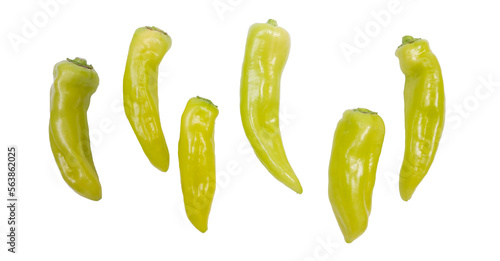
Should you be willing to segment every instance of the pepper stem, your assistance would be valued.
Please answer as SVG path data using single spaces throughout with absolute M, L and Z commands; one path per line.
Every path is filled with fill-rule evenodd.
M 272 19 L 268 19 L 267 24 L 269 24 L 273 26 L 278 26 L 277 21 Z
M 87 60 L 83 58 L 76 57 L 75 59 L 71 59 L 67 58 L 67 62 L 68 61 L 79 66 L 89 69 L 93 69 L 93 66 L 87 63 Z
M 164 31 L 159 28 L 158 28 L 154 26 L 145 26 L 147 29 L 157 31 L 164 34 L 168 36 L 168 34 Z
M 216 108 L 218 108 L 218 106 L 216 105 L 210 100 L 209 99 L 198 96 L 196 96 L 196 98 L 204 101 L 208 103 Z
M 379 114 L 376 112 L 374 112 L 368 109 L 364 108 L 355 108 L 357 109 L 353 109 L 353 111 L 358 112 L 364 113 L 367 114 Z
M 415 38 L 411 36 L 407 35 L 402 38 L 402 43 L 398 48 L 404 45 L 415 42 L 416 41 L 422 39 L 420 38 Z

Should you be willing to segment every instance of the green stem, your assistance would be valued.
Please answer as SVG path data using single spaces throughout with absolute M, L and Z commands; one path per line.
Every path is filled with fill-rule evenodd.
M 218 106 L 216 105 L 210 100 L 209 99 L 198 96 L 196 96 L 196 98 L 206 102 L 211 105 L 215 107 L 216 108 L 218 108 Z
M 269 19 L 267 22 L 267 24 L 269 24 L 273 26 L 278 26 L 277 21 L 273 20 L 274 19 Z
M 365 108 L 356 108 L 358 109 L 353 109 L 354 112 L 359 112 L 367 114 L 377 114 L 377 112 L 374 112 Z
M 89 69 L 93 69 L 93 66 L 87 63 L 86 59 L 77 57 L 75 59 L 71 59 L 67 58 L 67 62 L 68 61 L 79 66 Z
M 154 26 L 146 26 L 147 29 L 157 31 L 164 34 L 168 36 L 168 34 L 164 31 L 159 28 L 158 28 Z
M 402 38 L 402 43 L 398 48 L 404 45 L 409 44 L 421 39 L 422 38 L 415 38 L 411 36 L 407 35 Z

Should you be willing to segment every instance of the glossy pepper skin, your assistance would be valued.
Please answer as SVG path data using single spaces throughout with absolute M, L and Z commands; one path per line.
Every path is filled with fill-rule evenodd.
M 405 76 L 404 98 L 405 104 L 405 150 L 404 157 L 400 173 L 400 181 L 399 185 L 401 198 L 407 202 L 412 196 L 416 188 L 428 172 L 435 156 L 444 126 L 445 114 L 445 99 L 443 82 L 441 70 L 439 63 L 436 57 L 429 48 L 429 44 L 426 40 L 420 39 L 416 39 L 410 36 L 404 36 L 403 43 L 396 51 L 396 55 L 399 59 L 401 69 Z
M 171 38 L 163 31 L 155 27 L 141 27 L 136 30 L 130 45 L 123 82 L 123 96 L 125 113 L 144 152 L 152 164 L 154 166 L 161 171 L 166 172 L 169 166 L 169 153 L 162 129 L 160 121 L 158 106 L 158 67 L 164 56 L 170 48 L 172 43 Z
M 200 231 L 204 233 L 208 227 L 208 220 L 212 202 L 216 187 L 215 151 L 214 134 L 215 121 L 219 112 L 217 107 L 210 100 L 199 97 L 196 97 L 189 100 L 182 115 L 181 124 L 180 137 L 178 147 L 178 154 L 182 189 L 186 213 L 192 224 Z
M 360 108 L 361 109 L 347 110 L 344 112 L 343 117 L 338 123 L 334 136 L 329 169 L 329 199 L 335 216 L 343 234 L 346 242 L 350 243 L 363 234 L 367 227 L 372 203 L 372 195 L 379 158 L 381 151 L 385 133 L 385 127 L 382 118 L 376 113 L 369 110 Z
M 246 135 L 258 158 L 271 174 L 281 182 L 297 193 L 302 194 L 302 187 L 287 158 L 282 141 L 279 125 L 280 79 L 290 51 L 290 36 L 286 30 L 277 26 L 276 21 L 270 19 L 267 23 L 256 23 L 250 27 L 248 34 L 242 72 L 240 94 L 240 109 L 242 122 Z
M 99 83 L 99 78 L 96 72 L 91 65 L 88 65 L 86 60 L 81 58 L 77 58 L 73 60 L 67 59 L 56 64 L 53 72 L 54 80 L 50 93 L 50 107 L 49 136 L 51 148 L 58 167 L 65 181 L 75 192 L 84 197 L 96 201 L 102 199 L 102 191 L 97 172 L 95 168 L 90 148 L 89 129 L 87 119 L 87 112 L 92 94 L 96 91 Z

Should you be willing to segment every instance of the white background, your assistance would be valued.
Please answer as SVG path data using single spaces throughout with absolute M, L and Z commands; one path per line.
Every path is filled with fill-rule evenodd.
M 0 237 L 0 260 L 258 260 L 498 260 L 500 239 L 499 111 L 500 93 L 500 47 L 498 5 L 493 1 L 413 1 L 406 0 L 326 1 L 213 0 L 196 1 L 2 1 L 0 7 L 1 157 L 6 157 L 6 145 L 15 144 L 19 147 L 19 255 L 6 252 L 5 236 Z M 239 116 L 239 83 L 247 31 L 252 23 L 265 22 L 272 17 L 291 34 L 291 52 L 283 75 L 281 92 L 282 134 L 288 157 L 304 188 L 303 195 L 297 195 L 272 177 L 255 157 L 245 137 Z M 405 34 L 427 39 L 440 62 L 445 82 L 447 117 L 443 138 L 432 168 L 409 202 L 400 200 L 397 184 L 404 144 L 403 99 L 404 78 L 394 53 Z M 367 231 L 351 245 L 345 243 L 330 206 L 327 193 L 328 167 L 334 129 L 344 110 L 363 106 L 379 113 L 387 126 L 373 197 L 373 208 Z M 80 197 L 66 185 L 56 167 L 48 140 L 49 96 L 54 64 L 66 58 L 84 57 L 94 66 L 100 77 L 100 84 L 92 99 L 88 114 L 94 160 L 103 188 L 103 199 L 97 203 Z M 172 36 L 173 44 L 160 66 L 159 96 L 162 125 L 171 155 L 170 170 L 166 173 L 159 172 L 148 162 L 125 117 L 121 103 L 122 80 L 129 44 L 135 29 L 147 25 L 157 26 Z M 209 98 L 219 106 L 220 114 L 216 121 L 217 188 L 206 234 L 202 234 L 189 223 L 183 208 L 177 157 L 180 117 L 188 99 L 197 95 Z M 6 235 L 7 208 L 0 207 L 0 235 Z M 0 189 L 3 203 L 6 193 L 6 168 L 3 168 Z M 341 49 L 349 44 L 358 52 L 347 56 Z M 8 39 L 24 37 L 23 43 L 14 44 Z M 36 31 L 23 31 L 32 22 Z M 46 2 L 57 3 L 48 9 L 43 7 Z M 355 40 L 367 32 L 364 42 Z

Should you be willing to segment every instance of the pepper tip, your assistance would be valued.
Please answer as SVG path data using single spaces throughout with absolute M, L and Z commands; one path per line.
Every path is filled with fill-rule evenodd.
M 208 229 L 208 228 L 207 224 L 196 224 L 192 222 L 193 226 L 202 233 L 205 233 Z
M 303 189 L 300 183 L 297 184 L 287 185 L 288 187 L 298 194 L 302 194 L 303 193 Z
M 416 188 L 407 187 L 406 185 L 400 185 L 400 196 L 402 200 L 406 202 L 410 200 L 411 199 L 414 192 Z
M 401 199 L 406 202 L 407 202 L 411 199 L 412 195 L 408 195 L 401 193 L 400 192 Z

